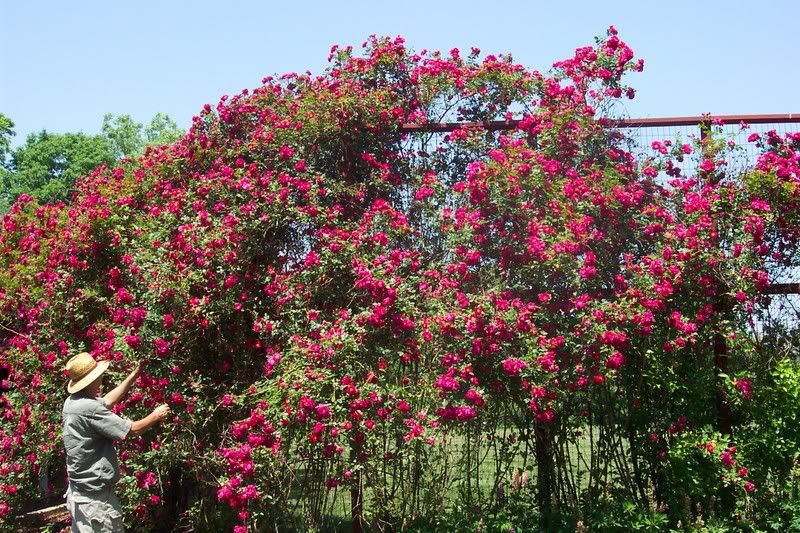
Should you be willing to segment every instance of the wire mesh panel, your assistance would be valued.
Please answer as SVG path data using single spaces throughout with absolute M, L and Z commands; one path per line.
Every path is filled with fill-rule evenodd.
M 761 122 L 751 123 L 742 120 L 734 122 L 711 122 L 711 126 L 719 137 L 726 140 L 730 151 L 727 158 L 728 172 L 737 173 L 753 167 L 762 151 L 756 139 L 765 139 L 768 133 L 772 131 L 782 138 L 787 133 L 800 131 L 800 123 L 781 122 L 767 123 Z M 629 120 L 633 125 L 618 130 L 624 137 L 629 151 L 640 160 L 659 155 L 654 143 L 669 143 L 673 146 L 684 144 L 691 145 L 702 136 L 700 124 L 662 125 L 639 124 L 637 120 Z M 696 153 L 693 157 L 688 156 L 678 165 L 684 173 L 689 174 L 696 165 L 698 157 Z M 665 124 L 671 119 L 664 119 Z

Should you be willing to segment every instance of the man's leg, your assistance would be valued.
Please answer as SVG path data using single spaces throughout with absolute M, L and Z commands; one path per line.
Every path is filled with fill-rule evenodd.
M 87 502 L 77 502 L 73 501 L 67 505 L 72 517 L 72 533 L 93 533 L 98 530 L 93 526 L 90 514 L 87 514 L 87 510 L 91 512 L 93 503 Z
M 112 492 L 107 496 L 96 499 L 86 502 L 78 502 L 74 503 L 75 512 L 73 515 L 73 533 L 124 533 L 124 526 L 121 505 L 119 501 Z

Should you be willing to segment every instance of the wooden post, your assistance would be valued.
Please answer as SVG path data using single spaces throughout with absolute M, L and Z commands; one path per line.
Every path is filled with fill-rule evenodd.
M 353 483 L 350 490 L 351 500 L 351 528 L 352 533 L 363 533 L 363 486 L 362 473 L 361 469 L 355 469 L 353 476 Z M 351 441 L 351 463 L 358 460 L 361 449 L 360 445 Z
M 724 435 L 730 436 L 732 432 L 732 417 L 730 408 L 726 400 L 723 387 L 717 383 L 715 395 L 717 414 L 717 430 Z M 713 340 L 714 374 L 717 382 L 720 375 L 728 373 L 728 350 L 726 338 L 718 329 L 714 334 Z M 716 293 L 712 303 L 715 313 L 723 314 L 731 311 L 731 305 L 724 293 L 727 289 L 724 281 L 715 277 L 714 284 Z M 700 131 L 701 145 L 704 158 L 713 158 L 714 154 L 710 146 L 711 123 L 706 119 L 698 123 Z M 722 178 L 713 173 L 709 173 L 706 177 L 706 184 L 711 185 L 716 184 Z
M 535 442 L 535 451 L 537 466 L 537 502 L 542 518 L 542 526 L 546 528 L 549 524 L 554 507 L 553 503 L 555 491 L 555 466 L 554 462 L 553 437 L 549 426 L 545 424 L 537 423 L 534 428 Z

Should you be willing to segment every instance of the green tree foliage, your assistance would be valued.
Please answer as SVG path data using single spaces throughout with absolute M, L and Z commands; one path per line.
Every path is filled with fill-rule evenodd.
M 105 113 L 101 129 L 103 138 L 104 137 L 118 159 L 135 156 L 143 151 L 144 141 L 142 134 L 143 127 L 141 123 L 135 122 L 130 115 L 126 114 L 115 116 L 110 113 Z
M 0 112 L 0 184 L 5 183 L 9 172 L 6 167 L 6 160 L 7 156 L 10 151 L 10 145 L 11 139 L 15 134 L 14 129 L 14 123 L 5 115 Z M 8 209 L 8 201 L 0 194 L 0 213 L 5 213 Z
M 39 133 L 31 134 L 24 145 L 13 150 L 0 184 L 0 197 L 7 206 L 13 203 L 19 195 L 26 193 L 32 195 L 41 202 L 65 201 L 69 199 L 76 178 L 89 174 L 97 167 L 103 164 L 113 164 L 116 159 L 104 137 L 97 135 L 92 136 L 81 133 L 54 134 L 43 130 Z
M 0 113 L 0 164 L 5 163 L 5 159 L 10 150 L 10 144 L 11 138 L 15 135 L 14 128 L 15 125 L 11 119 L 2 113 Z
M 159 146 L 172 143 L 182 136 L 183 132 L 167 114 L 157 113 L 147 125 L 134 121 L 129 114 L 117 115 L 105 114 L 99 136 L 80 133 L 57 134 L 44 131 L 29 135 L 24 145 L 11 149 L 11 139 L 14 134 L 14 122 L 0 112 L 0 214 L 5 213 L 21 194 L 30 194 L 41 202 L 68 201 L 76 178 L 87 175 L 100 165 L 113 165 L 125 157 L 135 158 L 143 154 L 147 146 Z
M 102 127 L 102 134 L 114 151 L 115 155 L 119 160 L 125 157 L 136 157 L 142 155 L 147 146 L 159 146 L 173 143 L 183 135 L 183 131 L 179 129 L 177 125 L 167 114 L 157 113 L 147 125 L 137 122 L 128 114 L 115 116 L 108 112 L 104 117 Z
M 175 122 L 166 113 L 158 113 L 152 117 L 150 122 L 144 129 L 144 140 L 146 145 L 153 146 L 159 146 L 171 144 L 181 138 L 185 132 L 179 128 Z

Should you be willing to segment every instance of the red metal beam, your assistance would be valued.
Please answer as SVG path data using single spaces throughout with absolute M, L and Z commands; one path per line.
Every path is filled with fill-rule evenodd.
M 403 124 L 401 129 L 405 132 L 417 132 L 421 133 L 438 132 L 451 132 L 461 128 L 482 129 L 493 131 L 515 129 L 518 125 L 520 120 L 513 120 L 509 121 L 470 122 L 454 122 L 438 123 L 416 124 Z
M 800 294 L 800 283 L 774 283 L 767 286 L 762 292 L 764 294 Z
M 651 127 L 695 126 L 703 122 L 719 120 L 727 124 L 736 124 L 743 122 L 750 124 L 791 123 L 800 123 L 800 113 L 786 113 L 782 114 L 721 115 L 703 115 L 697 116 L 615 119 L 608 119 L 611 125 L 620 128 Z M 405 132 L 450 132 L 460 128 L 468 128 L 483 129 L 494 131 L 510 130 L 518 127 L 519 119 L 509 121 L 467 122 L 456 122 L 417 124 L 404 124 L 401 129 Z

